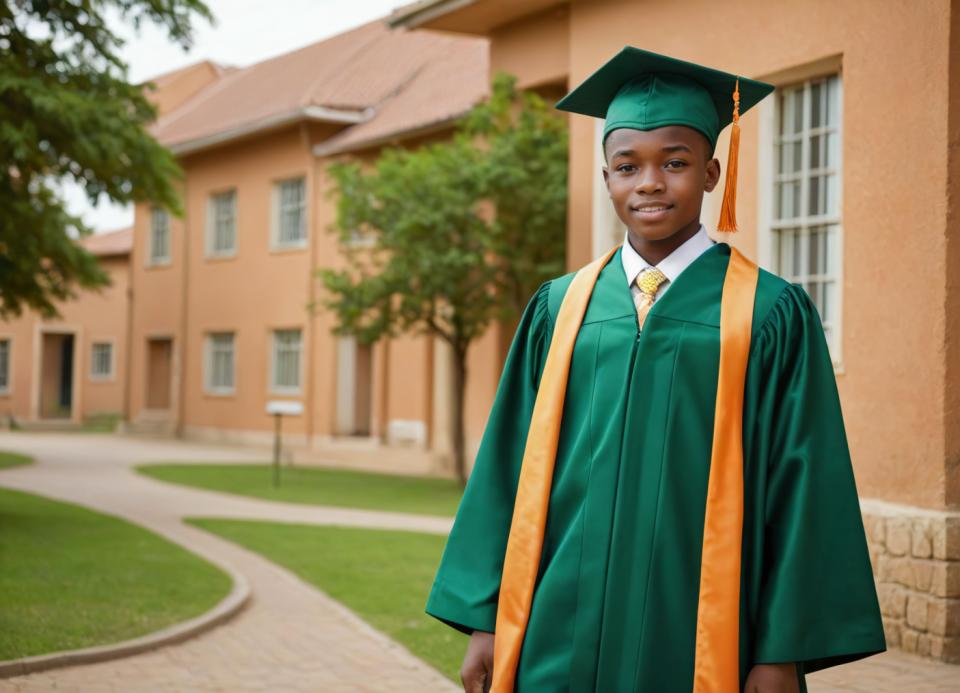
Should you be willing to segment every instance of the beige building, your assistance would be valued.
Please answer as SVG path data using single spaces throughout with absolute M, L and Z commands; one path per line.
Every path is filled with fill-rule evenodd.
M 129 306 L 129 259 L 132 242 L 132 229 L 118 231 L 86 237 L 79 243 L 96 256 L 112 284 L 98 291 L 82 291 L 75 300 L 56 304 L 60 318 L 46 319 L 31 311 L 26 311 L 18 318 L 0 323 L 0 415 L 3 425 L 27 425 L 74 426 L 99 418 L 122 418 L 125 407 L 125 382 L 127 371 L 127 329 Z
M 627 43 L 774 83 L 778 91 L 743 118 L 738 197 L 741 232 L 732 242 L 767 268 L 803 285 L 820 308 L 833 356 L 890 645 L 945 660 L 960 661 L 960 379 L 960 145 L 960 3 L 953 1 L 799 0 L 787 3 L 740 0 L 722 3 L 697 0 L 657 3 L 604 0 L 425 0 L 397 10 L 390 23 L 490 38 L 490 68 L 518 74 L 522 87 L 567 91 Z M 597 120 L 571 115 L 568 263 L 574 269 L 620 240 L 622 234 L 601 186 Z M 716 223 L 720 200 L 710 199 L 703 219 L 708 228 Z M 723 164 L 728 143 L 722 138 L 717 149 Z
M 330 227 L 336 217 L 326 168 L 342 156 L 368 160 L 388 145 L 412 146 L 450 133 L 452 124 L 487 93 L 487 41 L 389 29 L 382 21 L 374 23 L 241 70 L 196 66 L 190 80 L 181 75 L 178 82 L 196 89 L 196 93 L 162 115 L 155 126 L 156 137 L 175 152 L 184 170 L 185 217 L 179 219 L 142 204 L 136 208 L 131 283 L 136 308 L 132 313 L 128 427 L 132 430 L 176 433 L 193 438 L 267 443 L 275 425 L 265 406 L 274 399 L 299 402 L 304 413 L 284 419 L 286 444 L 340 462 L 362 461 L 415 471 L 447 470 L 449 381 L 443 348 L 427 338 L 399 338 L 368 347 L 332 335 L 333 318 L 322 306 L 322 288 L 314 273 L 318 267 L 338 266 L 342 260 Z M 492 398 L 501 361 L 499 336 L 494 332 L 473 350 L 469 434 L 476 446 Z M 167 77 L 157 80 L 162 100 Z M 383 461 L 385 444 L 394 454 Z

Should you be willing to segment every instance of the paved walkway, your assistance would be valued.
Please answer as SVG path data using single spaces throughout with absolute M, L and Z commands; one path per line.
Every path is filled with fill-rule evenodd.
M 0 691 L 232 691 L 416 692 L 457 690 L 449 681 L 325 594 L 256 554 L 181 522 L 183 516 L 231 517 L 414 530 L 445 533 L 451 522 L 440 518 L 287 505 L 177 487 L 136 475 L 131 466 L 144 462 L 186 460 L 249 462 L 263 461 L 263 455 L 241 449 L 86 434 L 54 434 L 0 433 L 0 449 L 34 455 L 37 464 L 0 471 L 0 485 L 69 501 L 129 519 L 217 563 L 228 564 L 247 578 L 253 593 L 252 604 L 233 620 L 190 641 L 126 659 L 48 671 L 0 681 Z
M 159 461 L 262 462 L 266 453 L 242 448 L 85 434 L 54 434 L 0 433 L 0 450 L 19 451 L 36 457 L 37 465 L 0 471 L 0 485 L 70 501 L 130 519 L 217 563 L 228 564 L 248 578 L 254 594 L 252 605 L 230 622 L 185 643 L 127 659 L 57 670 L 0 681 L 0 691 L 209 691 L 438 692 L 456 690 L 451 683 L 324 594 L 266 559 L 179 521 L 186 516 L 242 518 L 447 533 L 451 521 L 440 518 L 284 504 L 178 487 L 137 475 L 131 468 L 136 464 Z M 849 691 L 877 693 L 936 693 L 960 690 L 960 667 L 942 665 L 897 652 L 892 652 L 809 676 L 810 693 Z

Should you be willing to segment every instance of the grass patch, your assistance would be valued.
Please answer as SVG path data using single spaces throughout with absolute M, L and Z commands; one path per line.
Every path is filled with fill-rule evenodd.
M 93 433 L 112 433 L 116 431 L 117 425 L 122 418 L 122 414 L 110 412 L 105 412 L 94 414 L 84 419 L 81 429 L 82 432 Z
M 227 574 L 182 548 L 128 522 L 76 506 L 17 491 L 0 489 L 0 661 L 120 641 L 140 636 L 196 616 L 214 607 L 229 591 L 232 585 Z
M 10 468 L 34 463 L 33 460 L 30 456 L 10 452 L 0 451 L 0 469 Z
M 211 490 L 276 501 L 445 516 L 454 516 L 463 489 L 457 481 L 437 478 L 402 476 L 310 467 L 283 467 L 280 487 L 272 486 L 272 467 L 268 464 L 150 464 L 136 467 L 138 472 L 159 480 Z
M 467 643 L 467 638 L 424 613 L 425 602 L 443 549 L 445 537 L 411 532 L 316 526 L 235 520 L 190 519 L 189 523 L 221 536 L 256 552 L 291 571 L 345 605 L 373 626 L 402 644 L 413 653 L 456 682 L 460 679 L 458 673 Z

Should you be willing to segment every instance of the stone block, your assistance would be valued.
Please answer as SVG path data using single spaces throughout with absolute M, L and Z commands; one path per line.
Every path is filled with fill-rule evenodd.
M 934 523 L 931 529 L 932 551 L 933 558 L 939 560 L 949 560 L 960 561 L 960 516 L 956 517 L 948 517 L 941 521 Z
M 933 576 L 933 565 L 930 561 L 913 559 L 909 561 L 912 572 L 911 588 L 912 587 L 921 592 L 928 593 L 931 591 L 931 587 Z
M 960 635 L 960 599 L 930 599 L 928 607 L 927 628 L 930 633 L 941 636 L 951 636 Z
M 903 628 L 901 632 L 901 649 L 908 653 L 916 653 L 919 634 L 915 631 L 908 628 Z
M 960 637 L 939 637 L 935 636 L 931 638 L 931 649 L 930 656 L 935 659 L 949 663 L 960 663 Z
M 917 558 L 928 558 L 932 557 L 932 529 L 929 521 L 925 520 L 915 520 L 912 526 L 911 539 L 911 554 Z
M 886 541 L 885 541 L 887 552 L 894 556 L 905 556 L 910 552 L 911 540 L 911 523 L 909 518 L 899 517 L 888 518 L 886 522 Z
M 907 594 L 907 590 L 897 585 L 890 583 L 882 583 L 877 586 L 878 596 L 882 615 L 893 618 L 900 619 L 904 618 L 906 614 Z
M 960 563 L 943 561 L 934 561 L 932 564 L 932 572 L 930 593 L 936 597 L 947 598 L 960 598 Z
M 886 535 L 886 520 L 883 516 L 863 514 L 864 527 L 867 538 L 871 545 L 875 545 L 883 546 Z
M 902 586 L 912 588 L 914 580 L 912 565 L 910 563 L 910 559 L 906 557 L 894 557 L 887 555 L 880 555 L 878 558 L 877 581 L 880 583 L 896 583 Z
M 921 656 L 925 657 L 929 657 L 931 652 L 931 638 L 929 634 L 919 634 L 917 641 L 917 646 L 916 653 Z
M 887 618 L 883 618 L 883 624 L 884 634 L 888 648 L 900 647 L 901 643 L 901 636 L 903 628 L 901 621 Z
M 929 599 L 924 595 L 913 593 L 909 595 L 907 603 L 906 622 L 913 629 L 923 632 L 927 630 L 928 608 Z

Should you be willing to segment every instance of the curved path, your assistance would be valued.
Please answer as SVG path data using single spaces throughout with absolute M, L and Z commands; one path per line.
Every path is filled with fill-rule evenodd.
M 450 519 L 284 504 L 186 488 L 153 480 L 133 472 L 133 465 L 156 461 L 196 461 L 263 462 L 264 452 L 240 448 L 95 434 L 0 433 L 0 449 L 32 455 L 37 464 L 0 471 L 0 485 L 71 502 L 134 521 L 210 560 L 229 565 L 247 578 L 254 594 L 251 605 L 230 622 L 187 642 L 128 658 L 25 675 L 0 681 L 0 690 L 29 691 L 67 690 L 90 691 L 351 691 L 457 691 L 448 680 L 335 601 L 282 568 L 245 549 L 181 522 L 187 516 L 255 519 L 447 533 Z

